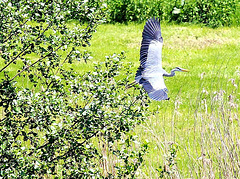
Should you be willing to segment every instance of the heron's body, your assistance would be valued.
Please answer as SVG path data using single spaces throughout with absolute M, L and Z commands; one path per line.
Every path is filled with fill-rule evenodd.
M 142 34 L 142 40 L 140 54 L 140 66 L 137 71 L 136 75 L 135 80 L 137 83 L 141 84 L 148 94 L 151 99 L 159 101 L 161 100 L 165 100 L 169 99 L 167 95 L 167 91 L 168 91 L 165 85 L 163 76 L 165 76 L 170 77 L 175 75 L 175 71 L 188 71 L 177 67 L 171 71 L 171 74 L 167 73 L 162 67 L 162 53 L 163 39 L 161 35 L 161 31 L 159 19 L 152 18 L 147 21 Z

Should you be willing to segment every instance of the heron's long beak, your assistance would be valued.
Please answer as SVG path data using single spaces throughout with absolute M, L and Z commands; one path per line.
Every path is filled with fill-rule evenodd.
M 189 70 L 185 69 L 181 69 L 182 72 L 189 72 Z

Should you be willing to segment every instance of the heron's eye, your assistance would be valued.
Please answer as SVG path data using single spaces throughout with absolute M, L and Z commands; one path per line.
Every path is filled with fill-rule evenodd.
M 161 36 L 159 39 L 160 42 L 163 42 L 163 38 Z

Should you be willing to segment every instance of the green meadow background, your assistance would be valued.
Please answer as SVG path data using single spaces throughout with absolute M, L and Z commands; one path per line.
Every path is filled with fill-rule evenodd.
M 168 1 L 172 3 L 161 2 L 166 9 L 162 11 L 157 10 L 158 1 L 112 1 L 105 0 L 109 7 L 105 22 L 99 25 L 93 34 L 90 46 L 78 48 L 81 52 L 86 50 L 91 57 L 85 62 L 81 60 L 65 65 L 65 69 L 72 69 L 80 74 L 84 74 L 94 69 L 94 63 L 103 62 L 108 55 L 124 53 L 126 57 L 122 62 L 126 64 L 131 63 L 130 70 L 132 74 L 129 78 L 134 82 L 134 75 L 139 65 L 140 48 L 143 28 L 147 19 L 153 16 L 161 16 L 161 27 L 164 44 L 162 52 L 162 61 L 163 67 L 167 72 L 176 67 L 181 67 L 189 70 L 188 74 L 179 72 L 173 78 L 165 78 L 165 83 L 169 91 L 170 100 L 162 101 L 149 101 L 148 118 L 131 132 L 140 142 L 147 142 L 149 147 L 143 162 L 135 174 L 135 178 L 238 178 L 240 174 L 240 123 L 239 119 L 240 89 L 240 51 L 239 2 L 234 4 L 224 0 L 224 9 L 220 1 L 210 2 L 203 0 L 204 8 L 191 8 L 195 1 L 185 1 L 187 6 L 183 6 L 182 1 Z M 105 166 L 102 170 L 103 174 L 115 172 L 114 163 L 115 158 L 103 149 Z M 19 60 L 8 68 L 9 76 L 13 76 L 23 63 Z M 31 87 L 22 76 L 17 78 L 18 86 Z M 74 28 L 77 21 L 68 22 L 68 28 Z M 181 13 L 172 14 L 173 7 L 179 8 Z M 126 91 L 132 94 L 136 90 L 134 86 Z M 38 59 L 35 55 L 29 54 L 29 59 Z M 4 60 L 0 59 L 0 67 L 4 66 Z M 216 13 L 207 10 L 210 6 Z M 44 178 L 55 178 L 51 174 Z M 153 11 L 143 11 L 144 7 Z M 225 15 L 220 17 L 218 13 L 222 13 Z M 196 16 L 191 19 L 189 14 Z M 64 178 L 60 173 L 57 177 Z M 207 16 L 197 16 L 202 13 Z M 232 12 L 230 8 L 238 10 Z M 4 111 L 0 115 L 4 117 Z M 0 77 L 4 78 L 2 72 Z M 61 167 L 58 172 L 61 173 Z
M 239 106 L 240 92 L 239 88 L 240 68 L 240 27 L 223 27 L 215 29 L 198 25 L 179 25 L 163 23 L 161 25 L 164 44 L 162 53 L 163 59 L 163 68 L 168 71 L 177 66 L 184 68 L 189 69 L 190 73 L 177 73 L 175 77 L 164 79 L 169 92 L 170 101 L 151 101 L 149 109 L 149 116 L 147 120 L 136 128 L 133 133 L 137 135 L 140 141 L 145 141 L 149 142 L 149 149 L 142 166 L 137 171 L 136 177 L 143 178 L 156 178 L 160 175 L 156 169 L 165 167 L 169 165 L 169 159 L 173 159 L 173 167 L 167 167 L 166 171 L 172 174 L 168 175 L 174 178 L 197 178 L 207 177 L 217 178 L 221 175 L 225 176 L 234 177 L 234 169 L 239 176 L 239 149 L 240 141 Z M 133 23 L 126 24 L 103 24 L 99 26 L 94 34 L 91 42 L 91 46 L 84 49 L 88 51 L 92 57 L 87 63 L 80 61 L 68 66 L 83 74 L 93 69 L 94 62 L 101 62 L 113 52 L 118 53 L 125 52 L 126 58 L 123 63 L 131 62 L 133 64 L 131 68 L 133 72 L 131 78 L 133 82 L 135 72 L 139 64 L 139 53 L 141 41 L 141 37 L 144 23 Z M 14 72 L 17 66 L 17 64 L 8 70 Z M 176 155 L 171 156 L 172 147 L 176 151 Z M 110 161 L 108 170 L 113 170 Z M 22 84 L 28 83 L 22 79 Z M 107 160 L 111 161 L 111 155 Z M 131 88 L 128 93 L 132 93 Z

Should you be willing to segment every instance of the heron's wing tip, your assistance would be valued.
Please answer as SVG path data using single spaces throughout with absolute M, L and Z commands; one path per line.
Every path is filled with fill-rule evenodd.
M 160 20 L 158 18 L 152 17 L 154 18 L 150 18 L 146 23 L 144 27 L 144 29 L 142 35 L 143 39 L 146 41 L 157 40 L 161 42 L 163 42 L 163 40 L 161 34 Z

